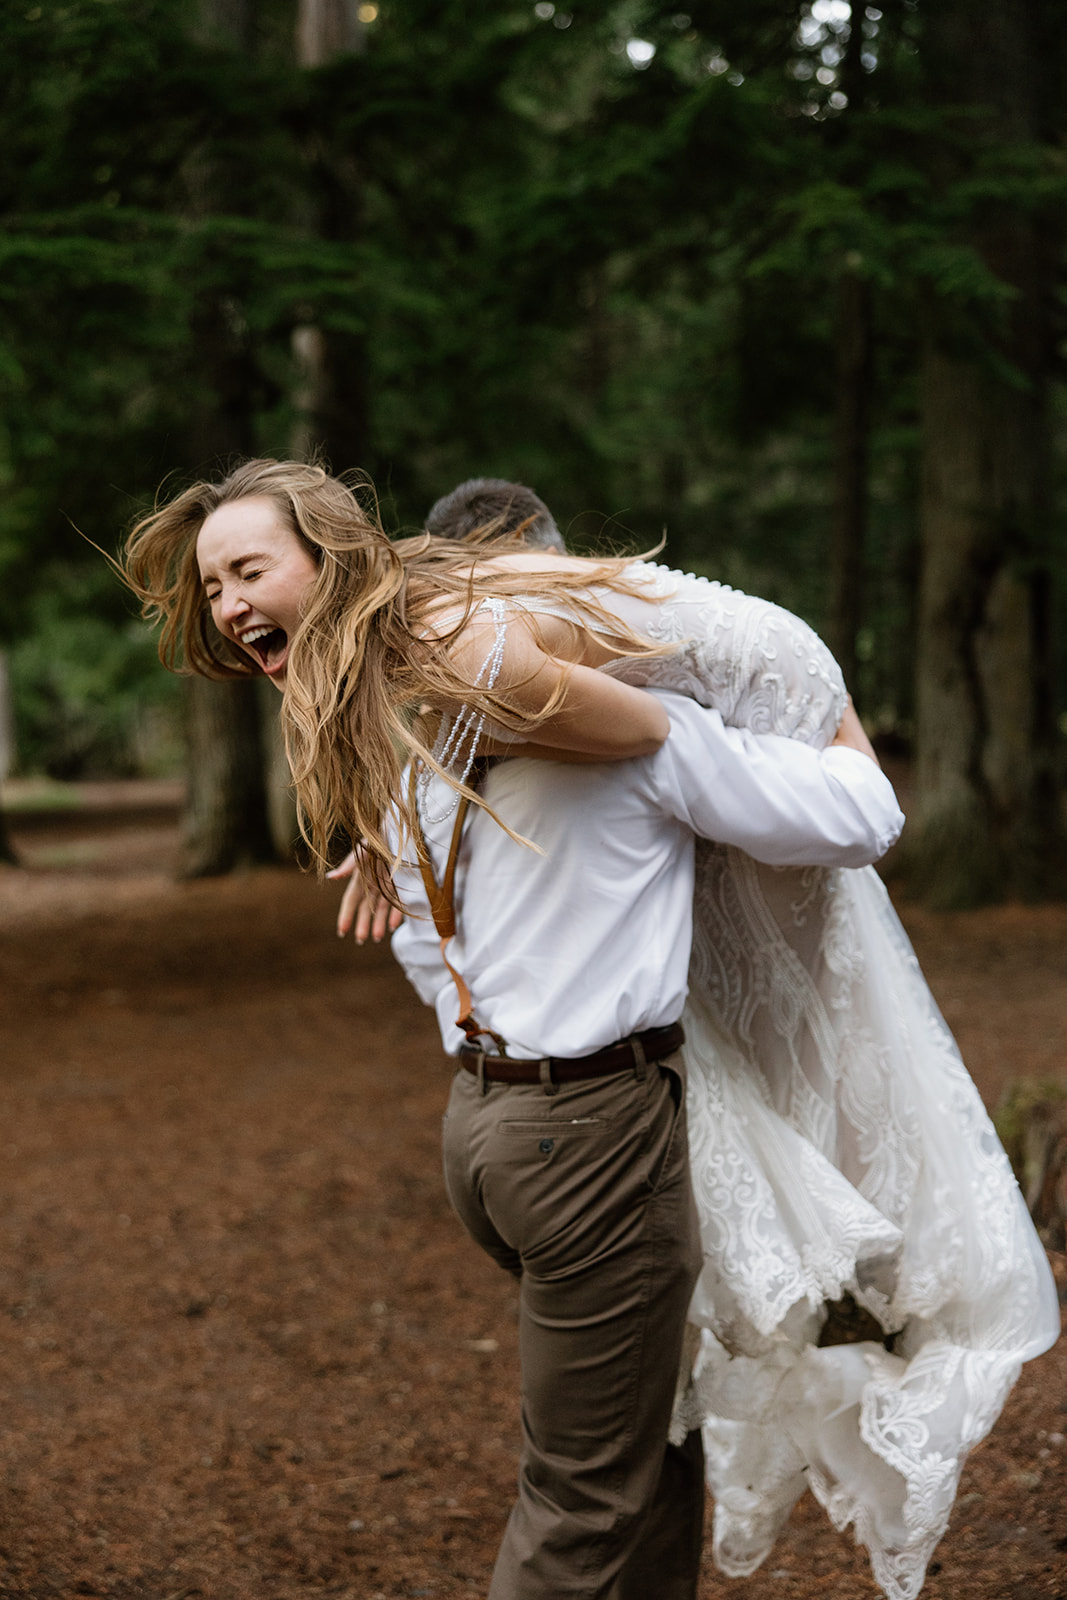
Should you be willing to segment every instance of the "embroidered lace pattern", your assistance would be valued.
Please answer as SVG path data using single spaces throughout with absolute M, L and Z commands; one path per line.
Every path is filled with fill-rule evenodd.
M 701 1348 L 675 1412 L 674 1437 L 702 1421 L 715 1508 L 714 1553 L 722 1571 L 744 1576 L 764 1560 L 799 1493 L 809 1484 L 838 1528 L 851 1525 L 870 1553 L 874 1575 L 890 1600 L 914 1600 L 947 1522 L 965 1455 L 993 1424 L 1023 1360 L 1049 1347 L 1060 1322 L 1047 1265 L 1003 1153 L 875 870 L 773 869 L 728 848 L 704 843 L 698 849 L 695 931 L 686 1025 L 691 1163 L 706 1260 L 689 1315 L 701 1331 Z M 636 568 L 652 607 L 647 635 L 678 646 L 670 657 L 612 663 L 613 675 L 678 690 L 718 709 L 728 723 L 826 745 L 841 718 L 846 694 L 837 664 L 808 626 L 769 603 L 659 567 Z M 893 1353 L 877 1340 L 817 1347 L 828 1303 L 847 1293 L 880 1324 Z

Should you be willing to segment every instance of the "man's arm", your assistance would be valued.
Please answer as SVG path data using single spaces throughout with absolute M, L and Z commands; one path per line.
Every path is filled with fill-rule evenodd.
M 392 940 L 392 951 L 421 1000 L 427 1005 L 436 1006 L 442 990 L 454 993 L 451 976 L 443 960 L 440 938 L 437 933 L 421 875 L 415 867 L 406 865 L 399 868 L 394 882 L 406 910 Z
M 671 731 L 664 745 L 648 763 L 659 801 L 670 814 L 687 823 L 698 835 L 739 847 L 758 860 L 773 865 L 864 866 L 880 858 L 899 835 L 904 819 L 891 786 L 875 762 L 854 748 L 836 744 L 822 753 L 797 740 L 725 727 L 719 714 L 679 695 L 657 690 L 671 720 Z

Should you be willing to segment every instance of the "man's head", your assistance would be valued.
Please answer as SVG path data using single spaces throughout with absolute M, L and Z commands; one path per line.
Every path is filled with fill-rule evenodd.
M 529 488 L 506 480 L 475 478 L 466 481 L 434 504 L 426 520 L 426 531 L 438 537 L 461 540 L 478 529 L 490 527 L 498 535 L 519 532 L 524 547 L 565 552 L 565 545 L 554 520 L 545 503 Z

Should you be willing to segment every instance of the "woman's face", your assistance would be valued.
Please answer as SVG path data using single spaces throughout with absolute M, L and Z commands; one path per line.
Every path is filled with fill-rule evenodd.
M 206 518 L 197 538 L 197 559 L 205 595 L 219 633 L 245 651 L 281 691 L 291 642 L 302 619 L 304 601 L 320 568 L 304 544 L 282 518 L 274 502 L 267 496 L 256 496 L 224 504 Z

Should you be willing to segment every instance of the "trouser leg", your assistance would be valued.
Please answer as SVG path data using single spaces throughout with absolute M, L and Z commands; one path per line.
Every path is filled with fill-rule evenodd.
M 523 1446 L 518 1494 L 494 1573 L 489 1600 L 606 1600 L 643 1543 L 660 1548 L 656 1593 L 682 1600 L 695 1596 L 700 1547 L 693 1537 L 695 1495 L 691 1487 L 672 1519 L 667 1501 L 682 1462 L 667 1458 L 666 1442 L 688 1302 L 700 1263 L 699 1240 L 689 1180 L 682 1086 L 677 1065 L 664 1064 L 646 1072 L 568 1086 L 556 1095 L 495 1085 L 483 1096 L 459 1074 L 446 1125 L 446 1171 L 452 1201 L 475 1238 L 509 1269 L 521 1262 L 520 1343 L 523 1371 Z M 660 1582 L 672 1567 L 671 1589 Z
M 702 1434 L 699 1429 L 689 1433 L 681 1446 L 667 1445 L 654 1499 L 639 1539 L 609 1593 L 608 1600 L 691 1600 L 696 1593 L 701 1561 L 706 1493 Z

